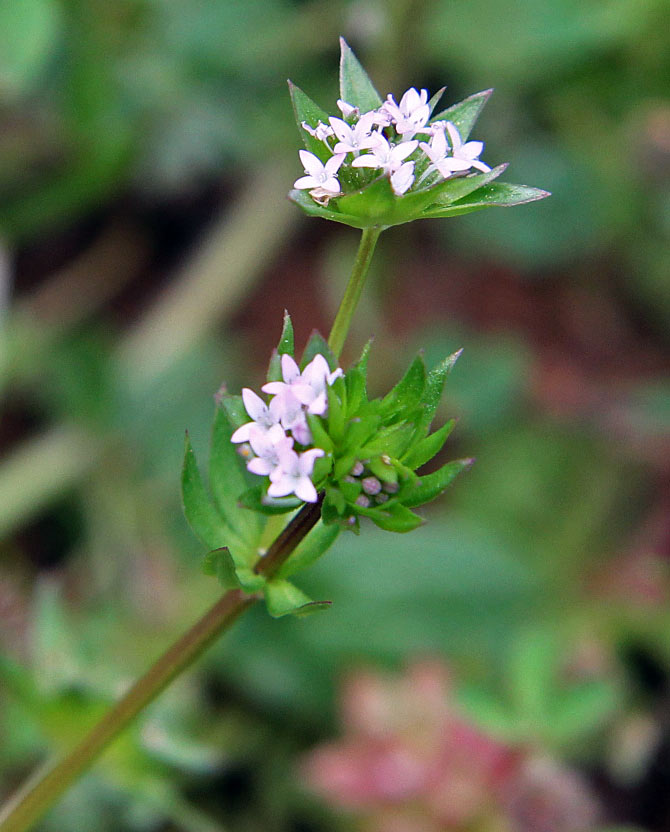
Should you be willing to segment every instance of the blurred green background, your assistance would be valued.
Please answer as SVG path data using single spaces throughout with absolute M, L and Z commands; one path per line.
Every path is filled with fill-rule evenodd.
M 288 307 L 301 344 L 314 326 L 327 332 L 356 250 L 356 232 L 303 217 L 284 197 L 300 170 L 297 136 L 284 80 L 289 77 L 332 113 L 337 95 L 338 34 L 346 37 L 383 93 L 446 86 L 445 105 L 492 85 L 496 91 L 474 130 L 488 164 L 510 161 L 506 179 L 551 190 L 553 198 L 532 205 L 393 229 L 384 235 L 344 362 L 374 333 L 371 382 L 380 394 L 423 347 L 429 364 L 462 345 L 441 416 L 460 418 L 448 456 L 475 456 L 478 464 L 430 511 L 426 527 L 405 538 L 366 529 L 360 538 L 343 535 L 332 552 L 304 577 L 308 593 L 335 601 L 329 613 L 305 620 L 273 620 L 256 608 L 188 676 L 178 681 L 42 823 L 42 830 L 301 831 L 359 828 L 419 832 L 456 828 L 576 830 L 599 824 L 670 830 L 670 422 L 668 237 L 670 232 L 670 7 L 666 0 L 358 0 L 1 0 L 0 28 L 0 797 L 10 793 L 46 755 L 68 747 L 116 695 L 218 595 L 180 512 L 178 483 L 185 428 L 204 459 L 216 389 L 258 385 Z M 454 675 L 453 705 L 478 732 L 568 772 L 601 808 L 593 817 L 518 818 L 502 801 L 484 826 L 420 817 L 401 827 L 375 807 L 343 815 L 310 792 L 307 752 L 345 733 L 336 702 L 342 677 L 361 665 L 401 676 L 407 664 L 423 656 L 437 657 Z

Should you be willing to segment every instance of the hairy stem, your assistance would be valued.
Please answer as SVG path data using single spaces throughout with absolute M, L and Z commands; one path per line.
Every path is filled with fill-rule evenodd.
M 382 229 L 378 228 L 368 228 L 363 230 L 358 250 L 351 275 L 330 333 L 328 344 L 335 356 L 339 357 L 347 336 L 367 275 L 376 244 Z
M 38 770 L 0 811 L 0 832 L 26 832 L 57 800 L 80 775 L 85 772 L 110 743 L 125 729 L 134 718 L 168 686 L 170 682 L 186 669 L 245 611 L 260 598 L 255 595 L 246 595 L 238 590 L 228 592 L 200 619 L 168 649 L 67 755 L 46 771 Z M 305 505 L 278 536 L 266 554 L 256 565 L 256 571 L 269 577 L 276 572 L 320 518 L 321 497 L 318 503 Z

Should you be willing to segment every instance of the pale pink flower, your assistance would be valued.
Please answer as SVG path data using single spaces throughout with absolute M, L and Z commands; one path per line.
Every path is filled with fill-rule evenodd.
M 317 502 L 318 496 L 311 477 L 316 459 L 325 455 L 325 451 L 319 448 L 310 449 L 300 454 L 289 448 L 282 447 L 278 453 L 279 465 L 275 467 L 270 476 L 271 483 L 268 489 L 268 496 L 273 497 L 281 497 L 294 494 L 303 501 L 313 503 Z
M 345 154 L 333 155 L 324 165 L 316 155 L 302 148 L 299 153 L 306 175 L 297 179 L 294 184 L 294 188 L 301 189 L 319 188 L 334 195 L 340 193 L 340 183 L 335 175 L 339 169 L 345 157 Z

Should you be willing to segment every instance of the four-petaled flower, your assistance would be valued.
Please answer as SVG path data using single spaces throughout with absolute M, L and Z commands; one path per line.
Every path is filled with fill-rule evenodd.
M 252 427 L 263 433 L 267 433 L 277 427 L 281 430 L 280 422 L 281 416 L 279 403 L 271 402 L 269 407 L 255 392 L 245 387 L 242 391 L 242 397 L 245 408 L 252 421 L 242 425 L 231 435 L 231 442 L 236 443 L 250 442 L 250 432 Z
M 334 146 L 334 154 L 351 153 L 358 155 L 360 150 L 373 148 L 377 140 L 375 136 L 371 134 L 372 128 L 375 123 L 375 114 L 367 113 L 361 117 L 353 127 L 343 120 L 335 117 L 330 117 L 329 121 L 332 129 L 339 142 Z
M 300 499 L 306 502 L 315 503 L 318 498 L 316 489 L 311 479 L 314 465 L 316 459 L 325 455 L 325 450 L 318 448 L 310 449 L 300 454 L 289 448 L 283 447 L 278 450 L 279 465 L 270 474 L 270 485 L 267 492 L 270 497 L 281 497 L 294 494 Z
M 418 146 L 418 140 L 403 142 L 392 147 L 384 136 L 378 134 L 375 144 L 371 149 L 372 153 L 360 156 L 353 160 L 352 167 L 361 167 L 382 168 L 386 174 L 393 174 L 399 169 L 403 162 Z
M 270 476 L 270 485 L 267 492 L 270 497 L 280 497 L 294 494 L 304 501 L 313 502 L 317 501 L 317 493 L 310 478 L 316 459 L 326 453 L 321 448 L 310 448 L 300 453 L 294 451 L 294 443 L 304 446 L 311 444 L 312 438 L 306 414 L 325 415 L 328 408 L 328 387 L 344 374 L 340 367 L 332 372 L 324 355 L 318 354 L 302 370 L 290 355 L 284 354 L 281 358 L 282 381 L 267 382 L 261 390 L 274 396 L 268 405 L 250 389 L 244 388 L 242 394 L 244 405 L 253 421 L 243 425 L 232 434 L 231 441 L 237 443 L 248 442 L 251 450 L 247 448 L 246 455 L 253 451 L 254 456 L 247 463 L 248 471 L 261 476 Z
M 340 183 L 335 175 L 341 166 L 346 154 L 333 155 L 324 165 L 316 155 L 306 150 L 300 150 L 299 153 L 306 175 L 295 181 L 294 188 L 301 189 L 318 188 L 332 195 L 340 194 Z
M 412 86 L 403 95 L 398 105 L 392 95 L 388 95 L 386 100 L 382 105 L 381 109 L 387 113 L 395 125 L 396 132 L 410 140 L 416 132 L 426 132 L 424 129 L 430 116 L 430 108 L 427 102 L 427 90 L 422 89 L 420 93 Z
M 492 169 L 487 165 L 478 159 L 483 150 L 484 143 L 480 141 L 471 141 L 464 143 L 456 126 L 452 122 L 446 121 L 446 129 L 450 136 L 452 154 L 455 159 L 463 160 L 465 162 L 469 162 L 471 167 L 475 167 L 483 172 L 488 172 Z

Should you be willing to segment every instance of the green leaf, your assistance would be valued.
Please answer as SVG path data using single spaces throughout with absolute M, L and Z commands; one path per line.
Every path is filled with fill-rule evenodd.
M 302 356 L 299 369 L 303 370 L 306 365 L 312 361 L 317 354 L 324 355 L 332 372 L 337 368 L 337 362 L 331 351 L 325 338 L 317 331 L 313 329 Z
M 551 195 L 548 191 L 536 188 L 508 183 L 492 183 L 476 190 L 463 199 L 459 200 L 444 208 L 428 208 L 421 214 L 421 218 L 435 218 L 455 216 L 490 207 L 510 207 L 525 204 L 545 198 Z
M 360 449 L 360 454 L 361 458 L 385 454 L 391 457 L 401 457 L 406 450 L 415 432 L 415 424 L 408 422 L 400 422 L 380 430 L 375 437 Z
M 435 199 L 425 203 L 426 211 L 431 211 L 448 206 L 460 200 L 499 177 L 507 168 L 509 164 L 505 163 L 493 168 L 490 172 L 452 178 L 434 186 L 430 189 L 435 195 Z
M 367 227 L 391 224 L 397 200 L 391 187 L 389 179 L 385 176 L 380 176 L 367 186 L 338 198 L 336 202 L 338 210 L 344 214 L 356 217 L 358 222 L 365 223 Z
M 335 390 L 334 385 L 327 388 L 328 406 L 328 413 L 327 417 L 328 425 L 328 432 L 336 443 L 341 441 L 344 435 L 345 423 L 345 411 Z
M 467 139 L 483 108 L 492 94 L 493 89 L 489 89 L 470 96 L 446 109 L 431 119 L 431 122 L 444 120 L 452 122 L 457 128 L 464 142 Z
M 277 348 L 279 355 L 287 354 L 293 357 L 294 355 L 294 334 L 292 322 L 289 314 L 287 310 L 285 310 L 284 315 L 282 332 L 280 338 Z
M 216 549 L 228 543 L 232 532 L 214 507 L 207 493 L 200 474 L 188 434 L 186 434 L 185 445 L 185 452 L 181 478 L 183 504 L 185 515 L 190 526 L 193 531 L 209 549 Z
M 224 409 L 231 425 L 236 428 L 250 421 L 250 417 L 247 413 L 241 395 L 232 395 L 225 392 L 221 392 L 216 397 L 217 401 Z
M 301 125 L 304 120 L 310 127 L 315 128 L 319 121 L 328 125 L 328 114 L 324 111 L 308 96 L 298 87 L 289 80 L 288 85 L 297 125 L 304 143 L 307 150 L 315 154 L 322 162 L 326 162 L 332 155 L 331 151 L 326 147 L 324 143 L 309 134 Z
M 275 578 L 266 582 L 263 590 L 269 614 L 275 618 L 290 614 L 301 616 L 327 608 L 331 605 L 330 601 L 314 602 L 301 590 L 289 581 L 279 578 Z
M 306 191 L 293 189 L 288 194 L 289 199 L 299 206 L 310 216 L 314 216 L 319 217 L 344 224 L 354 228 L 363 229 L 370 226 L 370 222 L 366 219 L 364 219 L 338 211 L 333 210 L 319 205 L 312 199 Z
M 398 533 L 406 533 L 415 529 L 424 523 L 424 519 L 411 511 L 403 505 L 396 503 L 386 509 L 377 508 L 371 509 L 357 508 L 358 513 L 368 517 L 381 529 Z
M 260 518 L 250 512 L 240 510 L 239 498 L 248 488 L 242 461 L 234 445 L 229 441 L 233 431 L 226 412 L 221 405 L 217 405 L 212 431 L 209 471 L 209 479 L 211 491 L 216 506 L 230 528 L 238 532 L 241 537 L 251 545 L 256 545 L 261 529 Z
M 377 108 L 382 104 L 382 100 L 364 69 L 344 39 L 340 38 L 341 55 L 340 66 L 340 98 L 351 105 L 359 108 L 360 112 L 364 113 Z
M 334 447 L 333 442 L 323 425 L 322 419 L 318 416 L 307 413 L 307 420 L 312 436 L 312 443 L 314 447 L 322 448 L 327 453 L 332 453 Z
M 410 469 L 415 470 L 433 458 L 442 448 L 457 422 L 453 418 L 439 429 L 430 435 L 422 439 L 403 456 L 400 460 Z
M 421 402 L 423 406 L 423 413 L 418 428 L 421 433 L 427 432 L 429 428 L 442 396 L 446 380 L 456 362 L 462 353 L 462 349 L 448 356 L 438 365 L 428 373 L 425 387 Z
M 267 375 L 267 381 L 278 381 L 282 380 L 281 364 L 281 356 L 286 353 L 292 357 L 294 356 L 294 336 L 292 323 L 289 313 L 285 310 L 284 314 L 283 327 L 279 342 L 277 347 L 273 352 L 269 363 Z
M 435 93 L 428 102 L 429 110 L 431 114 L 434 112 L 435 108 L 439 102 L 447 87 L 443 87 Z
M 338 525 L 325 525 L 320 520 L 296 548 L 285 563 L 281 567 L 278 573 L 279 577 L 286 578 L 310 566 L 332 546 L 341 531 Z
M 405 506 L 414 507 L 422 505 L 437 497 L 451 484 L 458 474 L 472 466 L 474 459 L 462 459 L 447 463 L 435 472 L 419 478 L 417 483 L 412 490 L 402 496 L 402 502 Z
M 345 378 L 347 397 L 347 405 L 346 414 L 347 418 L 351 418 L 355 416 L 361 405 L 366 400 L 366 381 L 365 376 L 362 370 L 355 366 L 347 371 Z
M 236 568 L 235 563 L 228 548 L 222 547 L 211 551 L 205 557 L 202 564 L 202 569 L 205 574 L 217 577 L 221 585 L 225 590 L 234 589 L 239 589 L 241 585 L 236 573 Z
M 267 495 L 265 485 L 259 485 L 248 489 L 240 495 L 239 500 L 240 504 L 253 512 L 259 512 L 268 515 L 282 514 L 293 511 L 302 505 L 302 501 L 297 498 L 288 497 L 274 498 Z
M 414 360 L 403 377 L 382 400 L 381 411 L 384 417 L 392 416 L 400 418 L 420 402 L 426 385 L 426 371 L 423 356 L 419 355 Z

